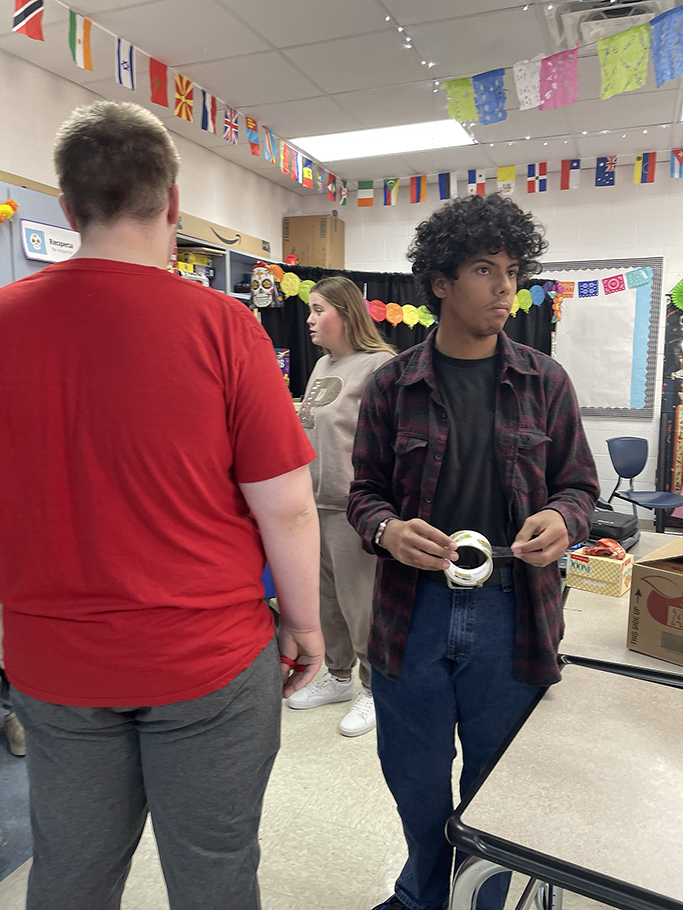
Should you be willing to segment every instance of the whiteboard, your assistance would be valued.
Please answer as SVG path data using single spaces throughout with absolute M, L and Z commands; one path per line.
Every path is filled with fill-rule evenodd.
M 555 357 L 568 372 L 575 387 L 582 415 L 586 416 L 624 418 L 652 418 L 654 413 L 657 344 L 663 259 L 656 257 L 543 264 L 542 278 L 574 282 L 574 295 L 562 302 L 562 318 L 556 327 Z M 629 288 L 610 294 L 605 293 L 602 280 L 640 268 L 646 269 L 651 281 L 637 288 Z M 579 297 L 579 281 L 598 281 L 598 296 Z

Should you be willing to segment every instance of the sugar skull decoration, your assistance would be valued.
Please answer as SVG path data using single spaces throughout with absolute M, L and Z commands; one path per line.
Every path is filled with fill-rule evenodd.
M 272 306 L 282 306 L 284 302 L 284 298 L 275 275 L 264 262 L 260 261 L 256 263 L 252 272 L 251 283 L 251 306 L 261 308 Z

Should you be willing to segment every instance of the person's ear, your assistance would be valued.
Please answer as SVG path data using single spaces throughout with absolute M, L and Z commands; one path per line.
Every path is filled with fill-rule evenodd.
M 444 299 L 448 294 L 452 279 L 448 278 L 440 272 L 435 272 L 432 277 L 431 282 L 432 291 L 437 298 Z
M 170 186 L 168 193 L 168 208 L 167 217 L 168 223 L 176 227 L 180 214 L 179 186 L 175 183 Z
M 58 199 L 59 205 L 71 228 L 75 231 L 80 233 L 79 228 L 72 213 L 67 204 L 65 199 L 64 194 L 59 194 Z

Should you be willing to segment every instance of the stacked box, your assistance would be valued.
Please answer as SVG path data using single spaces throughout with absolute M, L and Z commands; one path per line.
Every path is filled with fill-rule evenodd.
M 592 556 L 585 553 L 585 547 L 569 553 L 569 560 L 566 575 L 567 584 L 571 587 L 611 596 L 618 597 L 628 591 L 631 586 L 634 558 L 628 554 L 621 560 L 605 557 Z
M 683 666 L 683 538 L 676 538 L 637 562 L 633 574 L 633 584 L 630 599 L 628 637 L 627 644 L 629 649 Z

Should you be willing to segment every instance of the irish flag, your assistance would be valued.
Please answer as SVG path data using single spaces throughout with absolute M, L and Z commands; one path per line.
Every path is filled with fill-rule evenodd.
M 374 182 L 371 180 L 359 180 L 358 185 L 358 194 L 357 203 L 359 207 L 368 207 L 373 206 L 374 200 Z
M 74 63 L 80 68 L 91 71 L 93 70 L 91 47 L 91 21 L 70 9 L 69 45 Z

